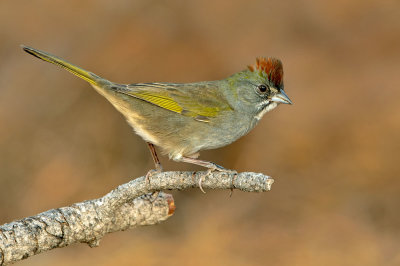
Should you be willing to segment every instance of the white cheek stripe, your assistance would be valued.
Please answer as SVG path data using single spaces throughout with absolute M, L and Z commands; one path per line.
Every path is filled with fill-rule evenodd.
M 277 107 L 278 104 L 275 102 L 273 102 L 271 103 L 255 116 L 255 119 L 259 120 L 268 112 Z M 262 102 L 265 103 L 265 102 L 266 101 Z
M 262 108 L 267 105 L 270 101 L 271 100 L 265 100 L 257 104 L 257 108 Z

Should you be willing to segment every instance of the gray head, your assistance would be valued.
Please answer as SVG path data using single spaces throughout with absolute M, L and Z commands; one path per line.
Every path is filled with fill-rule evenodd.
M 267 112 L 275 108 L 279 103 L 292 104 L 292 102 L 284 91 L 283 76 L 283 69 L 281 61 L 275 58 L 263 58 L 257 58 L 256 64 L 248 67 L 248 69 L 233 75 L 228 78 L 229 86 L 232 89 L 237 89 L 235 93 L 240 100 L 240 105 L 247 110 L 252 112 L 257 119 L 259 119 Z

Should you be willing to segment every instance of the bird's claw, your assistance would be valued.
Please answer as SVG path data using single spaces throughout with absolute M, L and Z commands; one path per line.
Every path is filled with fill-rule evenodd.
M 150 170 L 149 170 L 145 176 L 145 180 L 147 185 L 150 185 L 150 177 L 156 174 L 158 174 L 162 172 L 160 169 L 152 169 Z
M 201 193 L 202 191 L 205 195 L 206 193 L 202 187 L 202 181 L 204 176 L 200 176 L 198 184 L 199 185 L 199 189 L 201 190 Z
M 237 175 L 238 174 L 236 170 L 232 170 L 224 168 L 223 167 L 216 164 L 215 163 L 215 168 L 210 168 L 207 170 L 205 175 L 200 176 L 198 184 L 199 185 L 199 189 L 205 194 L 206 194 L 202 186 L 202 182 L 205 177 L 209 175 L 214 171 L 225 172 L 229 174 L 234 174 L 233 178 L 232 179 L 232 184 L 230 196 L 232 195 L 234 187 L 234 182 L 235 178 Z
M 147 188 L 149 188 L 150 184 L 150 177 L 156 174 L 158 174 L 162 172 L 162 169 L 160 168 L 156 169 L 152 169 L 148 171 L 145 177 L 145 180 Z M 150 202 L 152 203 L 156 200 L 158 196 L 160 191 L 156 191 L 152 193 L 151 192 L 151 197 Z
M 233 176 L 231 182 L 230 194 L 229 197 L 231 197 L 233 193 L 233 189 L 235 188 L 234 183 L 235 179 L 237 176 L 238 172 L 236 170 L 226 169 L 222 167 L 214 169 L 221 172 L 224 172 L 228 174 L 233 174 Z

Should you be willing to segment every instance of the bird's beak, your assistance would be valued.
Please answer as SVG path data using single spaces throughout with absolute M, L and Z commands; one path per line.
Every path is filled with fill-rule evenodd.
M 277 94 L 271 98 L 271 101 L 279 103 L 289 104 L 293 104 L 292 102 L 283 90 L 280 90 L 280 93 Z

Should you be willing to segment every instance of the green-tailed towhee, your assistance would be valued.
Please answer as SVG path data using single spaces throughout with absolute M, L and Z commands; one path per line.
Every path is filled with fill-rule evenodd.
M 218 148 L 229 144 L 248 133 L 267 112 L 275 108 L 280 103 L 293 104 L 284 91 L 283 78 L 283 68 L 280 60 L 273 58 L 257 58 L 256 64 L 223 80 L 179 84 L 175 83 L 137 83 L 126 85 L 111 82 L 53 55 L 22 45 L 23 50 L 36 57 L 59 66 L 90 83 L 97 91 L 111 102 L 117 110 L 121 112 L 138 135 L 142 137 L 148 144 L 158 171 L 162 169 L 155 150 L 153 144 L 157 146 L 173 160 L 195 164 L 217 170 L 225 170 L 220 166 L 211 162 L 197 159 L 201 150 Z

